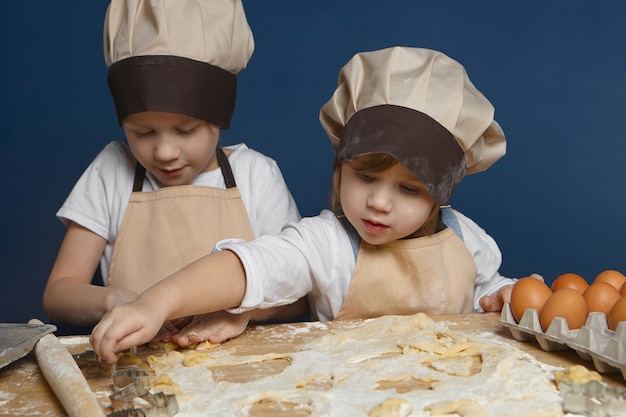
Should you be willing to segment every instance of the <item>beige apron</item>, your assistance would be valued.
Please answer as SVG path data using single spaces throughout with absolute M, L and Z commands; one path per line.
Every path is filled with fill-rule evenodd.
M 211 252 L 217 242 L 226 238 L 239 238 L 250 241 L 254 236 L 245 207 L 235 183 L 228 159 L 221 148 L 217 148 L 217 155 L 227 189 L 191 185 L 167 187 L 151 192 L 141 192 L 145 170 L 138 164 L 133 190 L 114 247 L 107 285 L 135 290 L 140 293 L 190 263 Z
M 383 245 L 375 246 L 362 241 L 358 253 L 355 269 L 345 302 L 335 319 L 361 319 L 393 314 L 404 315 L 422 312 L 429 314 L 441 314 L 464 313 L 473 311 L 473 295 L 477 269 L 473 258 L 462 241 L 449 227 L 434 235 L 420 238 L 393 241 Z

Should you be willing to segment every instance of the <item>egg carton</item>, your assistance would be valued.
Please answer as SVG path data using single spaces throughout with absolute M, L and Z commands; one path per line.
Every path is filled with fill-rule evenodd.
M 597 371 L 601 373 L 620 373 L 626 381 L 626 322 L 621 322 L 615 331 L 609 330 L 605 314 L 597 312 L 589 313 L 584 326 L 579 329 L 569 329 L 565 318 L 555 317 L 547 330 L 543 331 L 540 324 L 538 310 L 530 308 L 526 310 L 518 324 L 513 316 L 510 305 L 507 302 L 501 312 L 500 323 L 509 329 L 513 337 L 519 341 L 536 341 L 544 351 L 555 351 L 572 349 L 576 351 L 580 358 L 586 361 L 592 362 Z

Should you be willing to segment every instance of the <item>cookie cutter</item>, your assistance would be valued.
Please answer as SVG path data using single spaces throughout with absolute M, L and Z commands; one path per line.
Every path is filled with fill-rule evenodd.
M 117 363 L 108 364 L 97 356 L 93 350 L 88 350 L 83 352 L 72 355 L 77 364 L 86 376 L 99 377 L 112 377 L 117 370 Z
M 132 383 L 114 392 L 109 397 L 113 410 L 118 413 L 113 416 L 109 413 L 109 417 L 171 417 L 179 411 L 178 403 L 174 394 L 164 394 L 163 392 L 151 393 L 145 387 Z
M 99 377 L 113 377 L 118 370 L 118 363 L 108 364 L 105 361 L 98 357 L 94 351 L 90 349 L 83 352 L 72 355 L 77 364 L 86 376 Z M 129 354 L 137 354 L 137 347 L 134 346 L 128 349 Z
M 607 384 L 593 380 L 583 384 L 564 381 L 560 383 L 560 392 L 563 399 L 563 409 L 565 412 L 584 415 L 590 417 L 611 417 L 626 416 L 626 388 L 621 388 L 607 385 Z
M 148 390 L 150 387 L 151 382 L 149 374 L 144 370 L 140 369 L 136 367 L 126 367 L 118 370 L 113 374 L 113 386 L 115 390 L 119 390 L 128 385 L 132 384 L 137 385 Z

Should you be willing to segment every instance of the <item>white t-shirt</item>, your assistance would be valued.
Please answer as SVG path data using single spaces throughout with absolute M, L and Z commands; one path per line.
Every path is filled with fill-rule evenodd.
M 331 320 L 338 314 L 346 297 L 355 267 L 355 254 L 347 232 L 331 211 L 325 210 L 318 216 L 306 218 L 290 224 L 278 236 L 262 236 L 250 242 L 234 239 L 228 239 L 218 242 L 216 250 L 230 250 L 236 253 L 241 260 L 247 276 L 246 294 L 240 306 L 231 312 L 241 312 L 256 308 L 266 308 L 291 303 L 308 294 L 312 318 L 324 321 Z M 478 301 L 482 296 L 490 294 L 505 285 L 511 284 L 516 281 L 502 276 L 497 272 L 501 264 L 501 253 L 495 241 L 481 228 L 471 220 L 457 211 L 451 210 L 457 221 L 462 234 L 463 241 L 473 257 L 477 267 L 477 274 L 474 291 L 474 311 L 481 311 Z
M 57 217 L 64 223 L 74 222 L 90 230 L 107 240 L 105 251 L 101 259 L 101 268 L 103 280 L 106 285 L 111 258 L 122 220 L 132 191 L 136 162 L 126 142 L 115 141 L 108 144 L 98 155 L 82 175 L 66 200 L 57 213 Z M 284 225 L 292 221 L 297 221 L 300 217 L 296 204 L 275 161 L 243 144 L 226 147 L 233 150 L 229 158 L 235 180 L 248 214 L 253 231 L 256 236 L 279 233 Z M 225 188 L 224 179 L 220 168 L 203 173 L 194 179 L 191 185 Z M 143 186 L 143 191 L 151 191 L 161 188 L 147 171 Z

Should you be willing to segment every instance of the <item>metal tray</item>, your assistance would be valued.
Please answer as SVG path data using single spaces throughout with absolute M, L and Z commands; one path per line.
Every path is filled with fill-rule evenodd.
M 33 348 L 40 338 L 57 330 L 56 326 L 49 324 L 34 324 L 12 323 L 0 323 L 0 368 L 1 368 L 21 358 L 29 353 Z

